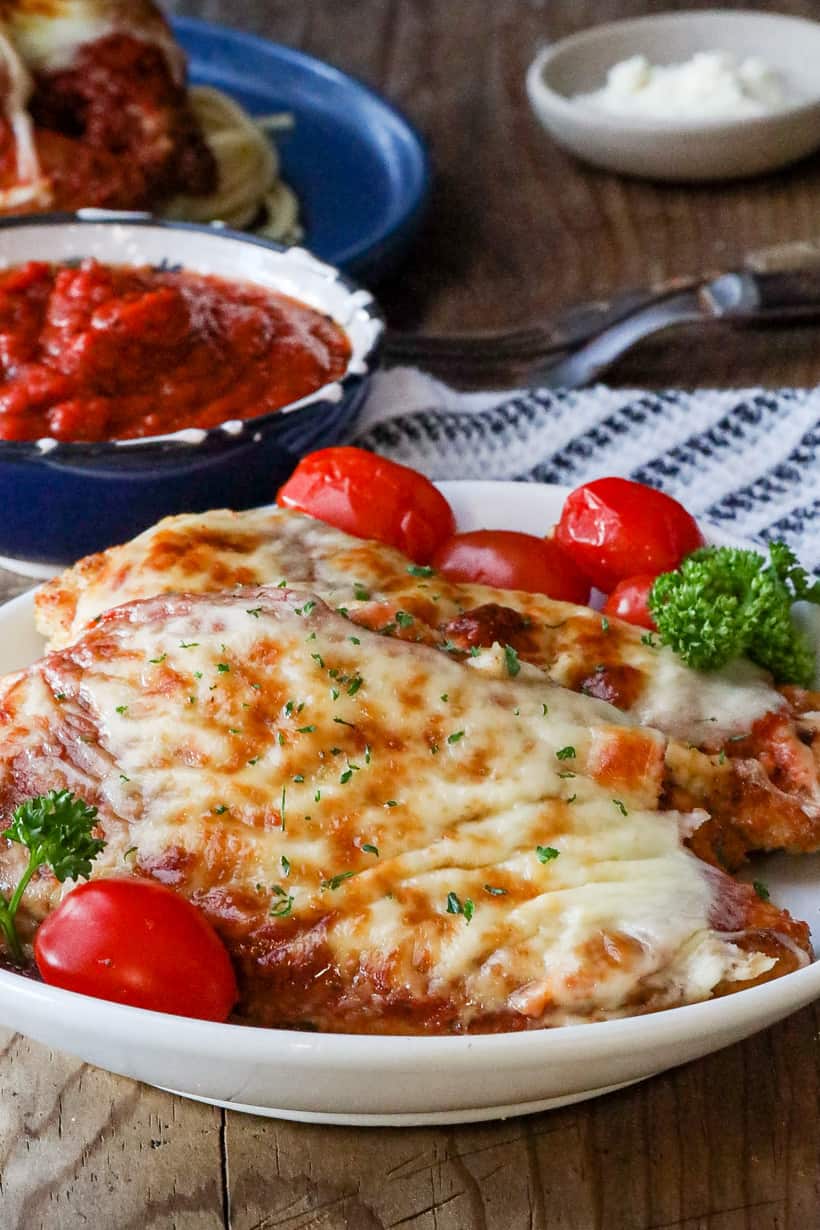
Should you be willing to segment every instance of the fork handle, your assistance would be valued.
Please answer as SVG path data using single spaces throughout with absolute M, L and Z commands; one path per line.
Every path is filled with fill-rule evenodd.
M 820 270 L 799 270 L 758 273 L 747 271 L 722 275 L 703 287 L 702 292 L 707 306 L 716 316 L 728 319 L 741 316 L 744 320 L 807 317 L 820 316 Z

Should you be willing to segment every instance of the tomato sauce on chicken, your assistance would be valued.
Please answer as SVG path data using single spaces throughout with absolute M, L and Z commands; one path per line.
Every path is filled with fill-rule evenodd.
M 350 354 L 350 340 L 337 324 L 305 304 L 260 286 L 182 271 L 104 265 L 90 259 L 73 268 L 33 261 L 0 274 L 0 440 L 54 439 L 87 442 L 146 437 L 192 427 L 209 429 L 229 420 L 251 418 L 274 411 L 313 392 L 345 373 Z

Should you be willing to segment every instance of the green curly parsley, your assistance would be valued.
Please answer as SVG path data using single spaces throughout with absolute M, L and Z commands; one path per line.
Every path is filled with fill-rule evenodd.
M 706 671 L 716 669 L 742 654 L 771 672 L 777 681 L 810 686 L 815 674 L 815 650 L 792 618 L 792 605 L 799 600 L 820 604 L 820 582 L 813 580 L 798 563 L 795 554 L 781 541 L 769 543 L 769 560 L 755 551 L 728 547 L 703 547 L 687 557 L 676 571 L 659 575 L 650 591 L 649 606 L 663 643 L 674 649 L 693 668 Z
M 15 924 L 15 917 L 25 891 L 32 877 L 40 867 L 48 866 L 61 884 L 67 879 L 89 878 L 92 862 L 104 847 L 105 842 L 92 836 L 98 808 L 90 806 L 66 789 L 27 800 L 15 809 L 11 823 L 4 831 L 3 836 L 26 847 L 30 853 L 28 863 L 12 896 L 7 901 L 0 896 L 0 926 L 13 958 L 20 964 L 23 959 L 22 948 Z

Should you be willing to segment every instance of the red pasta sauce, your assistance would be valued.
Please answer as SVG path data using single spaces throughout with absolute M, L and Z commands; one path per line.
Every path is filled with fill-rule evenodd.
M 62 441 L 86 442 L 147 437 L 191 427 L 210 428 L 229 420 L 252 418 L 281 408 L 344 375 L 350 356 L 349 338 L 335 322 L 302 303 L 261 286 L 183 271 L 104 265 L 88 259 L 75 268 L 33 261 L 0 274 L 0 439 L 16 441 L 52 437 Z

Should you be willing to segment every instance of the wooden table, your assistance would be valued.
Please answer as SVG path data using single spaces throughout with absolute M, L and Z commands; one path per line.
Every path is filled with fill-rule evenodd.
M 817 1012 L 808 1010 L 740 1046 L 601 1100 L 544 1115 L 477 1127 L 389 1131 L 310 1127 L 224 1114 L 103 1073 L 16 1037 L 0 1036 L 0 1221 L 1 1230 L 220 1230 L 472 1230 L 809 1230 L 820 1225 Z M 408 112 L 430 139 L 439 174 L 430 219 L 403 271 L 380 291 L 395 325 L 446 328 L 496 327 L 546 317 L 563 306 L 625 286 L 731 264 L 757 246 L 820 235 L 820 158 L 759 183 L 689 189 L 640 185 L 582 169 L 549 145 L 530 117 L 521 86 L 524 69 L 540 41 L 604 19 L 672 7 L 708 7 L 693 0 L 681 4 L 596 0 L 206 0 L 173 6 L 183 11 L 244 26 L 323 56 L 377 86 Z M 820 351 L 812 329 L 727 335 L 710 345 L 684 338 L 648 346 L 614 374 L 622 383 L 808 383 L 820 377 Z M 816 17 L 813 0 L 778 0 L 777 8 Z M 16 593 L 27 583 L 5 573 L 0 596 Z

